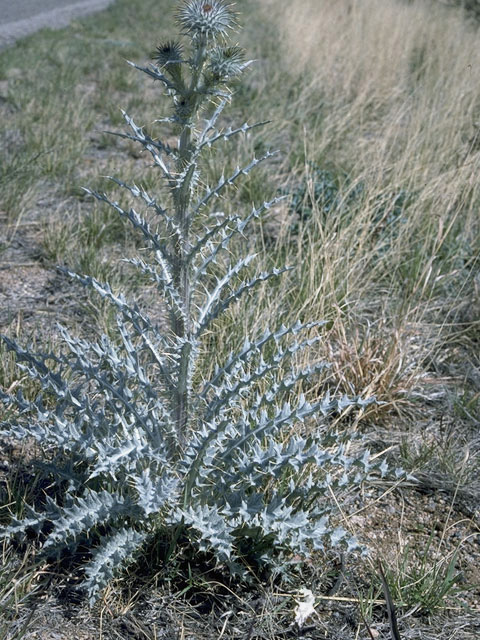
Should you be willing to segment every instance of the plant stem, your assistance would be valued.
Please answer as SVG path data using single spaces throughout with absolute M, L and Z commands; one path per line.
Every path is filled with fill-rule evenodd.
M 190 413 L 189 380 L 192 348 L 191 339 L 191 308 L 190 267 L 187 257 L 190 249 L 190 222 L 189 209 L 191 197 L 191 184 L 196 167 L 190 165 L 193 153 L 192 142 L 192 124 L 199 106 L 199 84 L 206 56 L 206 41 L 203 39 L 198 42 L 193 61 L 193 67 L 190 85 L 182 97 L 184 104 L 188 110 L 179 139 L 177 171 L 180 176 L 185 171 L 185 175 L 174 196 L 177 222 L 181 230 L 181 237 L 175 247 L 175 257 L 174 282 L 180 294 L 184 310 L 184 318 L 177 318 L 173 328 L 175 335 L 185 340 L 180 353 L 179 373 L 175 404 L 175 413 L 176 429 L 180 443 L 185 442 L 188 425 L 188 417 Z

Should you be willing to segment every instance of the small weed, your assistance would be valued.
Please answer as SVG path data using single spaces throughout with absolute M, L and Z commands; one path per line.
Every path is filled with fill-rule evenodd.
M 358 484 L 373 470 L 385 472 L 384 464 L 370 462 L 369 451 L 345 453 L 345 439 L 329 430 L 328 416 L 341 415 L 347 408 L 360 411 L 375 400 L 357 395 L 333 398 L 327 392 L 310 404 L 300 392 L 290 405 L 290 393 L 327 368 L 322 360 L 297 369 L 295 359 L 320 341 L 306 336 L 323 323 L 309 320 L 273 330 L 264 326 L 261 334 L 247 338 L 213 370 L 204 345 L 226 311 L 245 302 L 245 295 L 293 269 L 286 266 L 256 273 L 249 267 L 256 253 L 236 255 L 233 237 L 240 247 L 250 224 L 278 203 L 278 198 L 268 201 L 263 188 L 261 201 L 242 214 L 210 209 L 211 200 L 225 199 L 231 186 L 276 154 L 269 150 L 230 171 L 227 165 L 210 185 L 203 175 L 203 158 L 222 141 L 233 142 L 266 122 L 225 128 L 220 119 L 231 98 L 230 82 L 251 66 L 240 47 L 224 47 L 228 31 L 236 28 L 236 16 L 225 0 L 212 0 L 212 4 L 183 0 L 177 11 L 177 25 L 188 43 L 170 40 L 159 46 L 150 67 L 129 64 L 159 82 L 170 100 L 171 116 L 165 119 L 178 146 L 150 137 L 126 112 L 122 115 L 130 129 L 117 135 L 134 143 L 150 155 L 159 176 L 154 193 L 115 177 L 111 180 L 137 203 L 123 207 L 116 198 L 88 189 L 88 193 L 132 226 L 142 239 L 141 249 L 116 261 L 104 249 L 118 228 L 95 209 L 83 219 L 76 235 L 82 241 L 76 258 L 65 273 L 101 298 L 102 333 L 97 339 L 79 339 L 61 326 L 62 353 L 34 352 L 3 335 L 2 342 L 16 354 L 17 362 L 43 389 L 31 403 L 20 394 L 1 393 L 0 400 L 18 411 L 0 424 L 5 437 L 35 439 L 46 461 L 37 464 L 53 492 L 38 511 L 30 504 L 21 522 L 14 519 L 2 536 L 26 539 L 32 528 L 42 536 L 42 551 L 48 556 L 65 552 L 83 562 L 86 543 L 94 545 L 80 576 L 92 606 L 117 572 L 141 553 L 145 543 L 157 534 L 170 534 L 172 553 L 184 537 L 197 556 L 205 553 L 234 578 L 246 584 L 269 573 L 281 574 L 284 555 L 343 545 L 350 550 L 358 545 L 348 531 L 329 522 L 338 500 L 330 501 L 330 492 Z M 150 304 L 139 305 L 120 268 L 125 262 L 144 279 L 152 282 L 166 312 L 163 327 L 157 323 Z M 302 425 L 313 416 L 325 426 L 301 438 Z M 303 486 L 294 481 L 304 470 L 307 479 Z
M 390 565 L 384 569 L 394 602 L 401 603 L 402 607 L 414 610 L 425 615 L 431 615 L 446 606 L 448 602 L 457 603 L 456 597 L 465 591 L 461 573 L 457 568 L 458 550 L 447 552 L 440 548 L 436 551 L 433 547 L 434 532 L 432 531 L 421 553 L 413 553 L 408 544 L 403 549 L 394 568 Z
M 458 493 L 475 499 L 478 494 L 478 473 L 480 466 L 478 442 L 473 440 L 468 428 L 468 421 L 462 428 L 456 419 L 448 422 L 442 420 L 438 423 L 433 423 L 424 427 L 422 433 L 413 437 L 403 438 L 400 444 L 400 454 L 403 467 L 418 477 L 424 485 L 442 490 L 453 496 Z

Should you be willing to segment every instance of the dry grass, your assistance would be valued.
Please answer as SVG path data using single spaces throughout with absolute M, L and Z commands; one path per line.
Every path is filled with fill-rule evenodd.
M 388 404 L 429 376 L 425 373 L 453 335 L 478 326 L 478 318 L 459 323 L 458 310 L 479 305 L 476 278 L 480 253 L 478 207 L 480 200 L 478 174 L 480 160 L 477 128 L 480 111 L 480 57 L 477 32 L 458 14 L 427 2 L 405 3 L 394 0 L 271 2 L 262 2 L 263 17 L 273 19 L 282 36 L 275 43 L 275 53 L 262 40 L 262 80 L 271 84 L 254 91 L 250 107 L 256 112 L 270 112 L 280 144 L 289 151 L 278 171 L 294 191 L 300 183 L 311 197 L 307 221 L 296 236 L 289 235 L 287 215 L 276 234 L 276 259 L 297 265 L 297 275 L 283 283 L 249 314 L 248 321 L 261 329 L 272 316 L 287 320 L 316 317 L 331 320 L 325 355 L 335 355 L 336 365 L 359 390 L 378 389 Z M 326 212 L 321 202 L 314 199 L 315 179 L 312 165 L 344 177 L 333 206 Z M 279 174 L 268 177 L 273 184 Z

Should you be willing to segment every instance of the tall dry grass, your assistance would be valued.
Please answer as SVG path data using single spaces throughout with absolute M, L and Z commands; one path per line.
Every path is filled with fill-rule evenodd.
M 424 196 L 456 197 L 460 187 L 474 186 L 479 150 L 473 145 L 480 113 L 480 51 L 478 47 L 478 34 L 460 15 L 425 1 L 409 4 L 394 0 L 307 0 L 288 2 L 275 1 L 275 12 L 282 35 L 279 53 L 292 74 L 302 85 L 299 95 L 300 102 L 309 103 L 316 97 L 321 119 L 315 131 L 308 131 L 314 142 L 313 155 L 350 167 L 354 173 L 375 176 L 380 184 L 406 184 L 425 191 Z
M 249 106 L 272 118 L 285 159 L 279 175 L 294 191 L 301 182 L 314 198 L 316 166 L 337 174 L 343 187 L 334 208 L 325 215 L 320 202 L 309 203 L 312 213 L 297 235 L 289 235 L 287 220 L 277 236 L 277 256 L 298 265 L 296 276 L 249 310 L 250 321 L 262 328 L 273 316 L 287 319 L 320 317 L 331 321 L 325 337 L 325 356 L 335 359 L 335 381 L 341 390 L 375 393 L 391 407 L 401 408 L 412 389 L 420 398 L 438 397 L 437 386 L 425 391 L 424 382 L 440 384 L 453 335 L 475 334 L 479 318 L 464 311 L 479 308 L 478 285 L 480 180 L 480 52 L 477 31 L 460 13 L 427 1 L 373 0 L 264 0 L 259 4 L 264 17 L 257 33 L 246 31 L 250 41 L 256 41 L 264 76 Z M 270 25 L 262 37 L 260 29 Z

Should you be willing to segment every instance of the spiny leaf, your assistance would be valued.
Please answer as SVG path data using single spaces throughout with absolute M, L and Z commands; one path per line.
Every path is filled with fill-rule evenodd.
M 215 132 L 212 136 L 202 138 L 197 147 L 197 154 L 205 147 L 210 147 L 218 141 L 221 140 L 228 140 L 234 136 L 242 133 L 245 134 L 252 129 L 263 126 L 270 123 L 270 121 L 263 121 L 250 125 L 246 122 L 240 127 L 234 129 L 230 127 L 224 131 Z M 213 129 L 212 127 L 209 131 Z
M 236 226 L 228 232 L 226 236 L 213 247 L 210 254 L 205 257 L 201 253 L 203 260 L 201 264 L 195 268 L 192 279 L 195 284 L 202 276 L 207 275 L 209 265 L 215 263 L 216 259 L 220 252 L 226 250 L 232 237 L 237 234 L 243 234 L 246 227 L 252 220 L 258 218 L 272 206 L 284 198 L 275 198 L 271 201 L 267 201 L 257 208 L 253 207 L 251 212 L 247 217 L 242 219 L 239 215 L 236 221 Z
M 81 276 L 61 267 L 57 267 L 60 271 L 77 280 L 86 286 L 91 286 L 100 294 L 102 298 L 107 298 L 113 303 L 126 319 L 132 323 L 137 335 L 148 349 L 160 369 L 161 373 L 165 380 L 171 383 L 171 372 L 166 360 L 149 337 L 149 334 L 153 334 L 160 343 L 164 351 L 168 353 L 169 345 L 165 338 L 159 334 L 149 321 L 139 310 L 136 306 L 130 305 L 122 294 L 115 295 L 108 283 L 103 284 L 91 276 Z
M 219 299 L 225 286 L 229 284 L 238 274 L 250 264 L 255 257 L 254 253 L 238 260 L 236 264 L 232 266 L 222 278 L 217 279 L 217 283 L 214 289 L 209 293 L 207 295 L 206 301 L 200 311 L 197 322 L 198 326 L 197 333 L 197 337 L 201 334 L 202 326 L 210 314 L 213 306 Z
M 93 605 L 98 597 L 100 591 L 104 588 L 119 569 L 125 566 L 125 561 L 133 555 L 144 541 L 148 535 L 144 532 L 139 532 L 133 529 L 123 528 L 117 531 L 113 531 L 107 536 L 101 538 L 100 543 L 93 553 L 93 559 L 85 566 L 85 572 L 86 580 L 82 583 L 83 588 L 88 594 L 90 604 Z
M 133 130 L 136 138 L 139 138 L 140 143 L 149 151 L 154 160 L 154 164 L 160 168 L 165 176 L 170 182 L 174 179 L 169 169 L 161 156 L 158 152 L 158 148 L 160 145 L 160 151 L 166 153 L 166 155 L 172 155 L 177 158 L 177 153 L 170 148 L 160 143 L 156 143 L 148 136 L 144 133 L 142 128 L 137 126 L 131 117 L 122 109 L 121 111 L 124 118 L 127 123 Z
M 154 282 L 156 283 L 159 290 L 164 296 L 169 307 L 175 318 L 181 318 L 183 322 L 187 321 L 186 311 L 178 289 L 175 286 L 169 272 L 163 262 L 161 256 L 157 256 L 157 264 L 164 268 L 160 274 L 155 267 L 138 258 L 124 259 L 124 261 L 138 268 Z
M 229 99 L 226 97 L 220 100 L 211 117 L 205 120 L 205 125 L 202 131 L 197 140 L 197 147 L 203 144 L 206 139 L 208 134 L 214 129 L 217 121 L 220 116 L 228 103 L 229 103 Z
M 144 189 L 134 184 L 130 185 L 115 177 L 111 176 L 107 176 L 105 177 L 127 190 L 136 198 L 140 198 L 144 201 L 148 208 L 153 208 L 156 213 L 165 223 L 168 230 L 177 237 L 179 241 L 183 241 L 183 235 L 181 229 L 173 218 L 168 214 L 166 209 L 162 208 L 157 202 L 155 198 L 151 197 Z
M 278 276 L 292 269 L 291 267 L 283 267 L 285 268 L 275 269 L 270 272 L 265 272 L 252 279 L 238 288 L 224 299 L 219 301 L 214 307 L 210 304 L 206 314 L 205 312 L 206 308 L 203 308 L 199 319 L 199 325 L 196 332 L 196 336 L 199 337 L 214 319 L 215 319 L 233 303 L 238 300 L 246 293 L 261 283 Z M 217 292 L 214 290 L 215 299 L 212 299 L 212 304 L 218 297 Z M 231 278 L 224 283 L 226 284 Z
M 237 353 L 231 353 L 222 367 L 217 367 L 214 376 L 204 384 L 200 396 L 204 398 L 209 389 L 218 385 L 222 377 L 229 374 L 239 363 L 247 363 L 256 355 L 260 354 L 265 346 L 272 342 L 278 344 L 281 339 L 290 334 L 295 335 L 302 331 L 306 331 L 313 328 L 324 326 L 326 322 L 312 322 L 303 324 L 299 322 L 289 328 L 283 325 L 278 329 L 273 331 L 266 328 L 261 338 L 251 341 L 246 337 L 241 350 Z
M 155 80 L 158 80 L 164 84 L 166 88 L 173 90 L 176 88 L 174 82 L 170 81 L 165 75 L 158 71 L 158 70 L 154 65 L 150 65 L 147 67 L 143 67 L 138 65 L 133 62 L 127 60 L 127 64 L 142 72 L 146 74 Z
M 70 538 L 74 538 L 102 523 L 121 514 L 134 514 L 134 509 L 130 501 L 119 494 L 115 494 L 107 491 L 95 492 L 89 489 L 84 495 L 76 497 L 72 505 L 63 507 L 59 516 L 53 521 L 53 528 L 44 544 L 44 548 L 64 543 Z
M 194 207 L 192 213 L 192 218 L 209 202 L 212 197 L 218 197 L 225 187 L 232 185 L 242 176 L 249 175 L 250 171 L 263 162 L 274 156 L 278 152 L 268 152 L 259 158 L 254 158 L 249 164 L 242 167 L 237 167 L 235 171 L 226 179 L 223 175 L 220 179 L 216 187 L 208 190 L 204 197 L 200 199 Z
M 89 189 L 83 189 L 88 193 L 98 200 L 106 203 L 110 206 L 122 216 L 127 218 L 135 228 L 140 230 L 149 244 L 154 250 L 159 251 L 170 266 L 172 267 L 173 259 L 169 252 L 166 244 L 157 233 L 152 232 L 149 223 L 144 219 L 132 208 L 128 211 L 124 209 L 115 201 L 110 200 L 106 195 Z
M 138 495 L 138 504 L 143 510 L 146 516 L 159 512 L 165 504 L 172 501 L 172 497 L 175 493 L 178 485 L 178 479 L 171 476 L 165 473 L 159 477 L 151 478 L 150 468 L 145 468 L 141 474 L 132 476 Z

